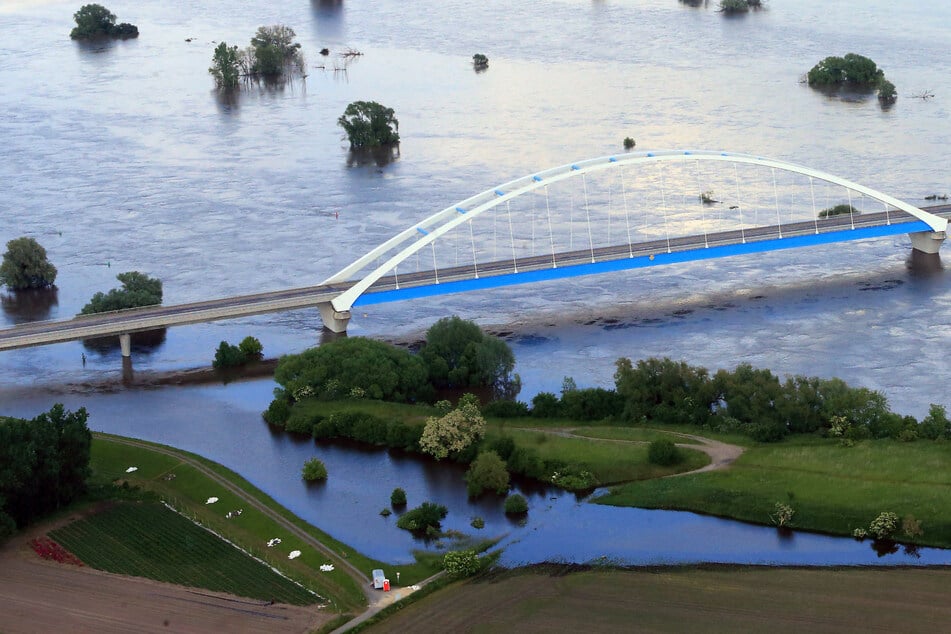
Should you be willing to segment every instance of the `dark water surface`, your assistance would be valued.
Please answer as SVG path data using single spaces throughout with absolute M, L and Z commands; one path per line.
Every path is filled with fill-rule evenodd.
M 0 138 L 3 142 L 0 242 L 26 234 L 42 242 L 59 271 L 56 293 L 17 296 L 0 292 L 0 324 L 70 317 L 96 292 L 114 287 L 116 272 L 138 269 L 164 280 L 166 304 L 317 283 L 394 233 L 443 207 L 515 177 L 571 161 L 618 152 L 622 137 L 635 137 L 639 148 L 706 148 L 771 156 L 825 170 L 921 205 L 926 194 L 951 192 L 949 101 L 951 5 L 874 0 L 775 2 L 768 9 L 735 19 L 668 0 L 524 3 L 274 2 L 264 6 L 185 0 L 152 5 L 126 1 L 108 7 L 143 33 L 139 39 L 82 46 L 68 39 L 74 4 L 0 0 Z M 715 369 L 747 362 L 784 374 L 834 376 L 884 392 L 896 410 L 921 417 L 931 402 L 946 404 L 946 340 L 951 331 L 951 279 L 936 261 L 910 261 L 908 239 L 898 237 L 373 307 L 354 315 L 350 334 L 412 338 L 441 316 L 455 313 L 510 333 L 527 399 L 540 390 L 556 391 L 567 374 L 581 385 L 610 385 L 615 358 L 666 355 Z M 470 515 L 484 515 L 489 533 L 511 532 L 510 561 L 615 556 L 637 560 L 643 544 L 664 561 L 691 556 L 695 526 L 724 536 L 711 556 L 752 562 L 803 556 L 803 563 L 854 563 L 871 556 L 867 544 L 802 535 L 782 542 L 769 530 L 692 516 L 578 505 L 573 496 L 533 494 L 529 525 L 511 528 L 494 503 L 467 506 L 458 473 L 377 452 L 353 452 L 271 437 L 258 417 L 273 386 L 267 380 L 232 386 L 75 395 L 55 393 L 62 384 L 121 377 L 118 351 L 69 343 L 0 354 L 0 411 L 30 416 L 59 400 L 90 407 L 92 427 L 173 444 L 223 462 L 337 537 L 377 557 L 405 560 L 414 543 L 377 514 L 396 485 L 451 507 L 449 527 L 467 529 Z M 271 357 L 319 342 L 315 310 L 171 329 L 160 343 L 133 358 L 136 370 L 176 369 L 208 364 L 219 341 L 256 335 Z M 309 63 L 307 81 L 279 88 L 251 87 L 230 100 L 217 96 L 207 71 L 215 41 L 246 45 L 258 26 L 276 22 L 294 27 Z M 899 102 L 885 111 L 872 99 L 827 97 L 798 83 L 819 58 L 849 51 L 871 56 L 899 88 Z M 400 158 L 387 166 L 351 165 L 336 117 L 355 99 L 374 99 L 394 108 L 400 121 Z M 298 479 L 299 464 L 316 451 L 334 474 L 325 489 L 305 489 Z M 490 57 L 490 69 L 476 75 L 469 60 L 478 51 Z M 364 53 L 348 62 L 340 54 L 350 48 Z

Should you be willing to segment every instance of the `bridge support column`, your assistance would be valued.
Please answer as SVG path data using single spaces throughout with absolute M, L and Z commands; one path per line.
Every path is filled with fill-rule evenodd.
M 946 232 L 942 231 L 925 231 L 921 232 L 909 233 L 912 243 L 913 249 L 917 250 L 923 253 L 934 254 L 939 252 L 939 249 L 946 237 Z
M 120 334 L 119 336 L 121 352 L 122 357 L 127 358 L 131 357 L 131 334 Z
M 342 333 L 346 332 L 347 326 L 351 316 L 350 311 L 337 311 L 330 302 L 326 302 L 318 304 L 318 308 L 325 328 L 336 333 Z

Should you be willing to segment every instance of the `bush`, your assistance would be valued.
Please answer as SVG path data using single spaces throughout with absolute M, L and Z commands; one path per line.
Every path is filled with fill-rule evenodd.
M 310 482 L 317 481 L 323 481 L 327 479 L 327 470 L 324 464 L 318 458 L 313 458 L 306 461 L 302 470 L 302 478 L 306 481 Z
M 514 439 L 510 436 L 505 435 L 503 436 L 497 436 L 486 442 L 484 446 L 486 450 L 495 452 L 502 460 L 507 461 L 515 451 L 516 447 Z
M 370 101 L 357 101 L 349 104 L 338 120 L 338 125 L 344 128 L 349 140 L 351 149 L 392 145 L 399 143 L 399 123 L 392 108 L 387 108 L 376 102 Z
M 509 400 L 494 400 L 482 407 L 482 415 L 499 418 L 513 418 L 528 417 L 531 413 L 527 404 L 519 401 Z
M 682 461 L 683 457 L 680 451 L 672 441 L 665 439 L 661 439 L 650 442 L 648 449 L 648 459 L 651 464 L 663 466 L 669 466 L 674 465 Z
M 478 53 L 473 55 L 472 59 L 473 65 L 476 69 L 483 69 L 487 68 L 488 64 L 488 58 L 483 54 Z
M 297 408 L 290 410 L 290 414 L 284 424 L 284 429 L 288 432 L 302 435 L 313 436 L 315 433 L 315 427 L 323 420 L 322 417 L 313 415 L 309 412 Z
M 259 340 L 252 336 L 247 336 L 240 342 L 238 346 L 246 361 L 247 362 L 260 360 L 263 356 L 263 346 Z
M 300 51 L 301 45 L 294 42 L 296 35 L 293 29 L 285 25 L 260 26 L 251 41 L 250 51 L 251 55 L 250 74 L 271 77 L 281 76 L 289 70 L 302 70 L 304 65 L 303 57 Z
M 290 415 L 290 407 L 286 401 L 282 399 L 274 399 L 269 405 L 268 409 L 262 413 L 263 419 L 269 424 L 280 427 L 284 427 Z
M 485 525 L 485 522 L 483 518 L 478 516 L 472 518 L 470 525 L 473 528 L 479 530 L 483 529 Z
M 526 513 L 528 510 L 528 504 L 526 499 L 521 494 L 513 494 L 506 498 L 504 505 L 504 512 L 510 515 L 514 515 Z
M 899 518 L 894 512 L 883 512 L 870 523 L 868 532 L 877 539 L 882 540 L 890 539 L 895 533 L 899 527 L 900 523 Z
M 403 514 L 397 522 L 397 526 L 402 529 L 417 533 L 421 532 L 430 534 L 440 529 L 441 520 L 445 518 L 448 512 L 445 506 L 440 505 L 430 502 L 424 502 L 422 505 Z
M 774 509 L 774 513 L 770 515 L 770 518 L 776 527 L 786 527 L 792 519 L 795 514 L 795 510 L 788 504 L 780 502 L 776 502 Z
M 461 551 L 451 551 L 446 553 L 443 560 L 443 567 L 449 576 L 456 578 L 460 578 L 472 576 L 478 572 L 480 568 L 480 561 L 478 556 L 474 550 L 465 550 Z
M 49 287 L 53 285 L 57 274 L 57 269 L 48 261 L 46 251 L 34 238 L 22 237 L 7 241 L 7 247 L 0 269 L 0 285 L 4 285 L 14 290 L 33 289 Z
M 431 417 L 427 420 L 419 442 L 422 451 L 438 459 L 442 459 L 452 454 L 458 454 L 473 447 L 484 436 L 486 423 L 477 406 L 461 401 L 460 407 L 439 418 Z
M 897 99 L 897 91 L 893 83 L 886 79 L 883 78 L 879 83 L 878 92 L 878 99 L 881 103 L 886 105 L 893 104 Z
M 635 140 L 631 137 L 625 137 L 623 141 L 623 147 L 628 150 L 633 149 L 636 144 Z
M 212 365 L 216 369 L 222 369 L 240 366 L 244 363 L 245 358 L 238 346 L 232 345 L 225 341 L 221 341 L 216 351 Z
M 561 404 L 558 398 L 554 393 L 548 392 L 539 392 L 532 400 L 532 405 L 531 416 L 538 418 L 555 418 L 561 416 Z
M 391 494 L 391 505 L 395 507 L 401 507 L 406 506 L 407 500 L 406 493 L 404 489 L 398 487 L 393 490 Z
M 844 203 L 821 210 L 818 215 L 819 218 L 827 218 L 840 215 L 848 215 L 852 214 L 857 215 L 862 212 L 850 204 Z
M 848 85 L 860 87 L 877 87 L 884 78 L 884 74 L 871 59 L 854 53 L 849 53 L 843 57 L 831 56 L 824 59 L 815 65 L 807 74 L 808 85 L 820 87 L 833 87 L 843 85 Z
M 465 477 L 467 484 L 467 492 L 470 497 L 477 497 L 487 490 L 502 494 L 508 490 L 509 484 L 509 474 L 506 468 L 506 464 L 495 451 L 486 451 L 479 454 L 472 463 Z
M 554 470 L 550 479 L 553 484 L 564 489 L 574 491 L 583 491 L 592 489 L 598 485 L 598 479 L 589 471 L 578 467 L 563 465 Z

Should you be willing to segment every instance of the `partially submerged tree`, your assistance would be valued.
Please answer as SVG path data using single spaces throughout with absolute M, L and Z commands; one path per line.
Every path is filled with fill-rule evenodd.
M 259 27 L 251 42 L 251 50 L 253 54 L 253 60 L 250 73 L 267 77 L 283 76 L 288 70 L 303 73 L 304 67 L 304 62 L 300 44 L 293 41 L 297 34 L 289 26 L 277 25 Z
M 425 345 L 420 352 L 420 356 L 426 363 L 429 369 L 430 379 L 435 387 L 491 387 L 498 388 L 517 381 L 512 376 L 515 362 L 514 355 L 507 343 L 496 337 L 483 333 L 480 327 L 473 322 L 454 316 L 438 320 L 427 332 Z
M 438 459 L 446 458 L 450 454 L 461 452 L 467 449 L 482 438 L 485 434 L 486 421 L 482 416 L 477 406 L 469 402 L 463 402 L 458 408 L 439 418 L 433 417 L 427 419 L 419 444 L 422 451 L 429 454 Z
M 477 52 L 472 59 L 474 68 L 478 71 L 486 69 L 488 66 L 488 58 L 483 54 Z
M 161 304 L 163 292 L 161 280 L 136 271 L 117 274 L 117 278 L 122 284 L 121 288 L 111 290 L 107 293 L 97 292 L 90 301 L 81 309 L 81 314 L 91 314 Z
M 808 72 L 807 77 L 808 85 L 816 87 L 826 87 L 849 86 L 875 88 L 884 78 L 884 72 L 878 68 L 875 62 L 866 56 L 850 53 L 843 57 L 829 56 L 819 62 Z
M 45 288 L 53 285 L 57 274 L 57 269 L 48 261 L 46 251 L 35 239 L 27 237 L 20 237 L 9 241 L 0 266 L 0 285 L 4 285 L 14 290 Z
M 344 128 L 352 149 L 399 144 L 399 123 L 392 108 L 387 108 L 376 102 L 370 101 L 357 101 L 349 104 L 342 115 L 338 119 L 338 125 Z
M 70 31 L 70 38 L 82 40 L 106 37 L 112 37 L 125 39 L 138 37 L 139 32 L 136 26 L 128 23 L 115 24 L 116 16 L 103 6 L 98 4 L 88 4 L 81 7 L 74 15 L 77 26 Z
M 213 56 L 212 65 L 207 71 L 214 76 L 217 88 L 229 89 L 237 87 L 239 83 L 241 75 L 241 54 L 237 46 L 230 46 L 225 42 L 221 42 L 215 49 Z

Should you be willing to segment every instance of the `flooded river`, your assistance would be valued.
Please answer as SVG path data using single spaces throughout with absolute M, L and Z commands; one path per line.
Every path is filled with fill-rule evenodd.
M 28 234 L 45 246 L 59 271 L 56 293 L 27 297 L 1 293 L 0 325 L 71 316 L 123 271 L 140 270 L 163 279 L 166 304 L 313 284 L 420 218 L 497 184 L 544 168 L 619 151 L 622 138 L 635 137 L 638 149 L 689 148 L 725 150 L 773 157 L 821 169 L 921 205 L 927 194 L 951 192 L 949 99 L 951 7 L 873 0 L 770 2 L 766 10 L 735 18 L 670 0 L 499 2 L 276 2 L 261 6 L 175 0 L 161 5 L 110 1 L 108 9 L 141 29 L 138 40 L 90 45 L 69 41 L 74 4 L 1 0 L 0 132 L 5 160 L 0 163 L 0 242 Z M 714 369 L 749 362 L 778 373 L 834 376 L 884 392 L 897 411 L 921 417 L 932 402 L 948 405 L 946 340 L 951 331 L 951 279 L 936 261 L 912 261 L 905 236 L 369 307 L 354 314 L 350 334 L 413 339 L 438 317 L 454 313 L 510 334 L 527 400 L 540 390 L 556 391 L 567 374 L 583 386 L 610 386 L 615 358 L 666 355 Z M 165 442 L 207 455 L 237 469 L 290 508 L 362 550 L 383 558 L 405 558 L 413 543 L 393 527 L 372 537 L 353 531 L 378 513 L 393 481 L 450 506 L 460 486 L 458 474 L 433 476 L 431 466 L 383 455 L 320 448 L 332 471 L 352 463 L 360 475 L 382 481 L 365 499 L 331 484 L 324 490 L 304 490 L 297 481 L 298 462 L 315 447 L 270 436 L 258 417 L 272 386 L 267 380 L 238 386 L 74 394 L 60 386 L 121 376 L 118 349 L 97 351 L 70 343 L 0 354 L 0 412 L 29 416 L 59 400 L 90 407 L 92 427 Z M 187 368 L 209 363 L 219 341 L 257 336 L 269 357 L 300 350 L 319 341 L 316 310 L 170 329 L 162 343 L 133 357 L 136 371 Z M 529 527 L 512 527 L 512 560 L 635 555 L 615 536 L 568 547 L 554 536 L 586 523 L 649 527 L 656 516 L 640 511 L 577 505 L 572 496 L 535 494 Z M 220 99 L 207 72 L 215 41 L 246 45 L 258 26 L 277 23 L 294 27 L 307 59 L 308 78 L 277 89 L 251 86 L 232 99 Z M 800 84 L 800 77 L 821 58 L 850 52 L 872 57 L 899 89 L 898 103 L 884 111 L 875 99 L 831 98 Z M 402 141 L 398 159 L 387 166 L 353 165 L 336 119 L 351 100 L 377 100 L 396 110 Z M 493 531 L 510 531 L 496 509 L 463 506 L 451 509 L 451 528 L 467 528 L 469 515 L 482 514 Z M 683 534 L 666 556 L 688 553 L 690 530 L 661 528 L 657 535 Z M 474 73 L 470 57 L 479 51 L 491 59 L 487 72 Z M 215 413 L 238 409 L 240 423 Z M 840 561 L 820 548 L 819 561 Z

